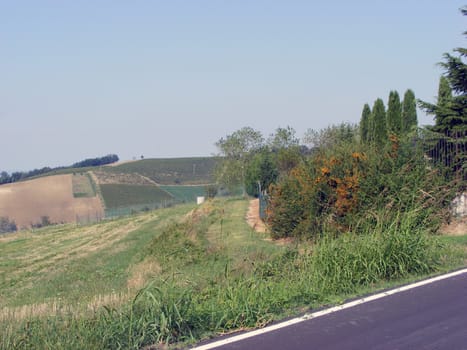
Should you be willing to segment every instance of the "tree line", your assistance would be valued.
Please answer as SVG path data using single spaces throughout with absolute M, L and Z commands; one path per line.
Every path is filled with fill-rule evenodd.
M 24 172 L 14 172 L 10 174 L 5 171 L 0 172 L 0 184 L 12 183 L 48 173 L 55 171 L 66 169 L 105 165 L 114 163 L 118 161 L 119 157 L 114 154 L 110 154 L 102 157 L 91 158 L 75 163 L 70 166 L 63 166 L 51 168 L 52 167 L 45 167 Z
M 308 130 L 301 143 L 292 127 L 279 128 L 266 140 L 260 132 L 248 127 L 242 128 L 216 142 L 221 160 L 217 169 L 217 178 L 220 183 L 230 187 L 241 186 L 245 194 L 257 195 L 261 189 L 267 191 L 268 197 L 267 219 L 273 238 L 295 236 L 317 239 L 325 232 L 335 235 L 355 230 L 362 224 L 378 227 L 397 224 L 404 213 L 410 213 L 409 223 L 415 228 L 421 225 L 428 231 L 436 231 L 438 225 L 448 214 L 448 204 L 456 191 L 466 190 L 467 144 L 467 66 L 465 62 L 467 49 L 457 47 L 455 54 L 445 54 L 441 66 L 445 70 L 440 79 L 437 101 L 433 103 L 416 100 L 414 91 L 407 89 L 401 102 L 398 91 L 390 91 L 386 108 L 382 99 L 378 98 L 371 109 L 368 103 L 364 105 L 359 125 L 345 123 L 318 131 Z M 434 116 L 434 125 L 426 127 L 417 127 L 417 103 L 423 110 Z M 467 15 L 467 10 L 462 10 L 463 15 Z
M 402 102 L 397 91 L 391 91 L 389 95 L 387 112 L 383 101 L 380 97 L 374 102 L 372 110 L 368 104 L 364 104 L 360 122 L 360 136 L 362 143 L 369 144 L 374 144 L 380 146 L 392 135 L 398 137 L 404 136 L 414 131 L 417 126 L 417 122 L 416 101 L 414 92 L 409 89 L 404 93 L 404 98 Z

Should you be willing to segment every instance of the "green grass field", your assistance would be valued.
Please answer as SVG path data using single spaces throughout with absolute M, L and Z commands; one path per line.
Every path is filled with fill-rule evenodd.
M 166 191 L 174 196 L 178 200 L 182 202 L 196 202 L 196 198 L 199 196 L 206 196 L 206 186 L 197 186 L 193 185 L 191 186 L 161 185 L 160 188 Z
M 103 184 L 99 186 L 107 209 L 156 203 L 162 203 L 165 201 L 169 201 L 174 200 L 174 197 L 169 193 L 154 185 L 139 185 L 117 184 Z

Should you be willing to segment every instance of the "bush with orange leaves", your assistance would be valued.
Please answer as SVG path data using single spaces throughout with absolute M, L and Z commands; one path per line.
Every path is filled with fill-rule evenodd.
M 336 152 L 331 155 L 320 154 L 302 163 L 291 171 L 288 177 L 284 179 L 279 183 L 271 186 L 270 191 L 270 200 L 268 210 L 268 223 L 274 238 L 293 236 L 300 236 L 313 237 L 320 234 L 324 226 L 339 230 L 348 225 L 346 218 L 348 214 L 356 211 L 359 206 L 359 187 L 367 161 L 366 155 L 361 152 L 351 152 L 342 148 L 341 152 Z
M 415 225 L 422 225 L 434 231 L 445 213 L 452 194 L 450 188 L 436 169 L 432 169 L 428 166 L 421 150 L 412 140 L 399 140 L 394 137 L 390 137 L 387 144 L 380 148 L 360 146 L 356 143 L 320 151 L 294 168 L 289 174 L 269 188 L 268 222 L 273 238 L 289 237 L 318 238 L 325 232 L 335 234 L 357 229 L 363 222 L 369 225 L 382 225 L 382 217 L 385 224 L 392 224 L 401 212 L 415 211 L 418 215 L 413 221 Z

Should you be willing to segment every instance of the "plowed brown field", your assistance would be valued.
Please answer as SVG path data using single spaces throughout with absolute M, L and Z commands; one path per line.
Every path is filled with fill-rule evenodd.
M 27 181 L 3 185 L 0 186 L 0 217 L 7 216 L 10 220 L 14 220 L 19 228 L 29 228 L 33 224 L 40 223 L 43 216 L 47 216 L 51 223 L 66 223 L 75 222 L 80 218 L 87 217 L 95 219 L 102 218 L 104 214 L 102 204 L 98 196 L 87 198 L 74 198 L 72 186 L 72 174 L 45 177 Z

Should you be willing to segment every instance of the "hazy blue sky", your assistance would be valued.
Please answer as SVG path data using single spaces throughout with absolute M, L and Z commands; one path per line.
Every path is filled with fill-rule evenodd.
M 244 126 L 250 126 L 268 135 L 278 127 L 293 126 L 301 137 L 308 127 L 318 129 L 334 123 L 359 121 L 363 104 L 382 96 L 386 103 L 390 90 L 398 90 L 401 96 L 410 87 L 420 99 L 434 101 L 441 69 L 435 65 L 442 59 L 442 54 L 465 44 L 466 19 L 457 11 L 465 2 L 452 0 L 423 0 L 246 1 L 238 0 L 93 1 L 0 0 L 0 170 L 25 170 L 45 166 L 68 165 L 81 159 L 115 153 L 125 160 L 134 156 L 157 157 L 208 156 L 216 151 L 214 144 L 218 139 Z M 430 124 L 432 120 L 419 112 L 420 124 Z

